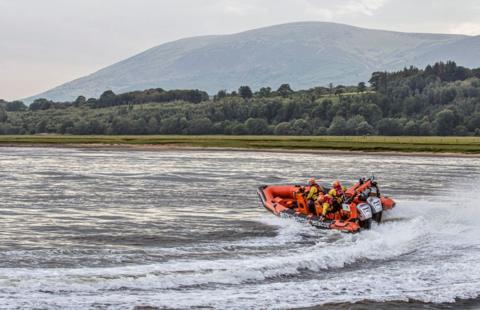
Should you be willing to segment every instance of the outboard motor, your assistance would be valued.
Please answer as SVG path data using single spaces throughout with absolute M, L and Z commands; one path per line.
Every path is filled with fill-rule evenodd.
M 375 196 L 371 196 L 367 198 L 367 203 L 370 205 L 372 213 L 372 218 L 378 223 L 380 223 L 382 218 L 383 208 L 380 198 L 379 198 Z
M 367 203 L 361 203 L 356 206 L 359 220 L 360 222 L 360 226 L 365 229 L 369 229 L 371 228 L 372 218 L 372 210 L 369 204 Z

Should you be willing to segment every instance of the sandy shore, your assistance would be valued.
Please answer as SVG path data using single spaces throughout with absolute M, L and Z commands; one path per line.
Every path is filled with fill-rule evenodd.
M 83 144 L 79 143 L 67 144 L 30 143 L 2 143 L 0 147 L 21 147 L 72 148 L 81 149 L 100 150 L 104 151 L 113 150 L 146 151 L 167 151 L 171 150 L 182 151 L 202 151 L 257 152 L 282 153 L 307 154 L 344 155 L 349 155 L 353 156 L 358 155 L 396 156 L 442 157 L 480 158 L 480 154 L 455 153 L 449 152 L 412 152 L 390 151 L 356 151 L 328 149 L 303 149 L 267 148 L 212 147 L 181 146 L 174 144 L 164 144 L 160 145 L 148 144 L 109 144 L 87 143 Z

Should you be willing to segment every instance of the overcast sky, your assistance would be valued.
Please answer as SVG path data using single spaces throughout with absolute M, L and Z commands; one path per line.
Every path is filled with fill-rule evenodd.
M 269 25 L 298 21 L 330 21 L 363 27 L 411 32 L 455 33 L 474 35 L 480 35 L 480 0 L 280 0 L 0 0 L 0 98 L 11 100 L 26 97 L 41 92 L 65 82 L 85 75 L 156 45 L 180 38 L 208 34 L 228 34 Z

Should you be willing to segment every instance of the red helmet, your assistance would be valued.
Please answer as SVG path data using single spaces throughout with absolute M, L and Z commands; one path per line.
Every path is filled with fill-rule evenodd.
M 336 181 L 332 182 L 332 187 L 335 188 L 340 188 L 341 187 L 341 183 L 339 181 Z

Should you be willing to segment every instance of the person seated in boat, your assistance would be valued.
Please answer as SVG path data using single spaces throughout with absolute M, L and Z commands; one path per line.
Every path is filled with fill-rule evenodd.
M 380 198 L 381 195 L 380 192 L 378 185 L 376 182 L 372 182 L 371 192 L 370 194 L 371 196 L 375 196 Z
M 317 201 L 319 205 L 319 212 L 316 214 L 322 217 L 322 219 L 325 218 L 328 213 L 332 211 L 332 205 L 333 201 L 331 196 L 330 195 L 321 193 L 319 196 Z
M 380 192 L 376 183 L 372 183 L 372 186 L 364 190 L 358 197 L 359 200 L 361 201 L 365 201 L 371 196 L 380 198 L 381 197 Z
M 342 186 L 340 182 L 335 180 L 332 184 L 332 188 L 329 190 L 328 194 L 331 198 L 332 196 L 333 204 L 332 202 L 333 211 L 335 212 L 339 211 L 344 200 L 345 195 L 346 187 Z
M 324 189 L 319 185 L 317 183 L 314 178 L 310 178 L 308 181 L 309 188 L 306 199 L 310 213 L 315 214 L 316 214 L 316 210 L 315 203 L 317 200 L 319 196 L 319 194 L 324 192 Z

